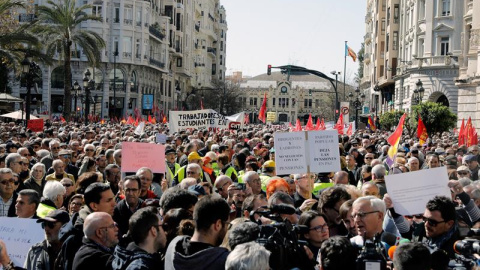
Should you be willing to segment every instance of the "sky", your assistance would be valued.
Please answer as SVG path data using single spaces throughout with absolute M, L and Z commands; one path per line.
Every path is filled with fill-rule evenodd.
M 311 69 L 320 71 L 330 76 L 331 71 L 341 71 L 343 81 L 345 46 L 345 40 L 356 53 L 360 49 L 365 33 L 365 26 L 366 0 L 220 0 L 226 11 L 226 19 L 228 24 L 226 58 L 227 76 L 236 71 L 242 71 L 244 76 L 256 76 L 267 72 L 267 65 L 280 66 L 289 64 L 301 66 Z M 352 82 L 358 67 L 358 59 L 355 64 L 348 56 L 346 64 L 347 83 Z

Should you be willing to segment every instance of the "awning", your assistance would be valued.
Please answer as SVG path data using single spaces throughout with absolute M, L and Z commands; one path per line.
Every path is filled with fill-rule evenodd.
M 26 116 L 26 113 L 24 111 L 20 110 L 18 111 L 17 111 L 1 115 L 0 116 L 1 117 L 11 118 L 16 119 L 20 119 L 25 120 Z M 40 119 L 39 118 L 31 114 L 30 113 L 30 118 L 31 120 L 38 119 Z
M 0 102 L 5 102 L 12 103 L 23 102 L 24 100 L 5 93 L 0 93 Z

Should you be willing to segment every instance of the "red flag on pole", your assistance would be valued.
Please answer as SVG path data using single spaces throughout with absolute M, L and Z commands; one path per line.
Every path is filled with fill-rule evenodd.
M 309 117 L 307 123 L 305 127 L 305 130 L 310 131 L 315 129 L 313 125 L 313 121 L 311 113 L 310 112 Z
M 317 123 L 317 130 L 326 130 L 325 121 L 324 123 L 324 118 L 322 118 L 320 123 L 318 125 Z M 316 122 L 318 123 L 318 121 Z
M 420 116 L 420 114 L 418 120 L 417 134 L 417 138 L 419 138 L 419 142 L 422 147 L 425 143 L 428 137 L 427 129 L 426 128 Z
M 289 130 L 291 131 L 295 131 L 295 129 L 291 123 L 289 121 Z
M 337 129 L 339 134 L 342 135 L 344 134 L 344 129 L 343 114 L 340 114 L 340 116 L 338 120 L 336 126 L 335 124 L 334 128 Z
M 352 123 L 349 123 L 349 126 L 346 133 L 348 136 L 352 136 L 353 134 L 353 128 Z
M 134 122 L 134 118 L 133 120 L 132 116 L 129 116 L 127 122 L 127 124 L 133 124 Z
M 464 134 L 465 130 L 465 123 L 464 119 L 462 119 L 462 123 L 460 127 L 458 139 L 458 144 L 460 145 L 464 145 L 465 143 L 465 138 Z
M 266 91 L 264 94 L 264 99 L 261 107 L 260 110 L 258 117 L 258 119 L 264 123 L 266 122 L 266 118 L 267 102 Z
M 296 124 L 294 131 L 302 131 L 302 127 L 299 119 L 297 117 Z

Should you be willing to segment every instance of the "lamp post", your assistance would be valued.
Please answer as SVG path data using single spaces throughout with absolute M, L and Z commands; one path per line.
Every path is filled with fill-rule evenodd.
M 75 109 L 75 121 L 78 122 L 78 116 L 77 101 L 79 93 L 82 90 L 80 85 L 79 85 L 78 81 L 75 81 L 73 85 L 75 101 L 74 103 Z
M 21 63 L 22 67 L 22 71 L 26 82 L 27 91 L 26 98 L 26 120 L 25 125 L 27 125 L 30 118 L 31 89 L 33 82 L 34 78 L 36 77 L 36 73 L 39 68 L 39 67 L 35 62 L 31 60 L 30 56 L 26 53 L 25 57 Z
M 90 92 L 93 87 L 95 82 L 94 81 L 90 79 L 91 74 L 88 68 L 87 71 L 84 73 L 83 84 L 85 91 L 85 116 L 84 114 L 85 120 L 85 124 L 88 124 L 88 118 L 90 110 Z
M 423 97 L 425 91 L 423 87 L 423 84 L 419 78 L 416 84 L 416 88 L 413 92 L 413 100 L 414 100 L 416 105 L 419 104 L 421 104 Z
M 353 105 L 355 109 L 355 128 L 358 128 L 358 110 L 362 109 L 362 105 L 364 101 L 365 97 L 366 96 L 362 93 L 360 93 L 360 89 L 357 87 L 355 91 L 356 95 L 354 101 L 354 95 L 351 91 L 348 96 Z

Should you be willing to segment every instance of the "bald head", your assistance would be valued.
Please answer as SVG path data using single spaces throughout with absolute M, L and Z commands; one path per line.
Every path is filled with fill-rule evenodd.
M 94 212 L 87 216 L 84 222 L 84 227 L 83 231 L 86 238 L 99 244 L 110 248 L 115 246 L 118 242 L 118 229 L 117 224 L 113 221 L 112 216 L 107 213 L 103 212 Z
M 333 179 L 334 184 L 337 185 L 342 184 L 347 185 L 349 183 L 348 178 L 348 173 L 344 171 L 338 171 L 340 172 L 336 172 Z
M 361 193 L 362 191 L 362 196 L 372 196 L 379 197 L 379 189 L 377 185 L 372 182 L 367 182 L 362 185 Z

